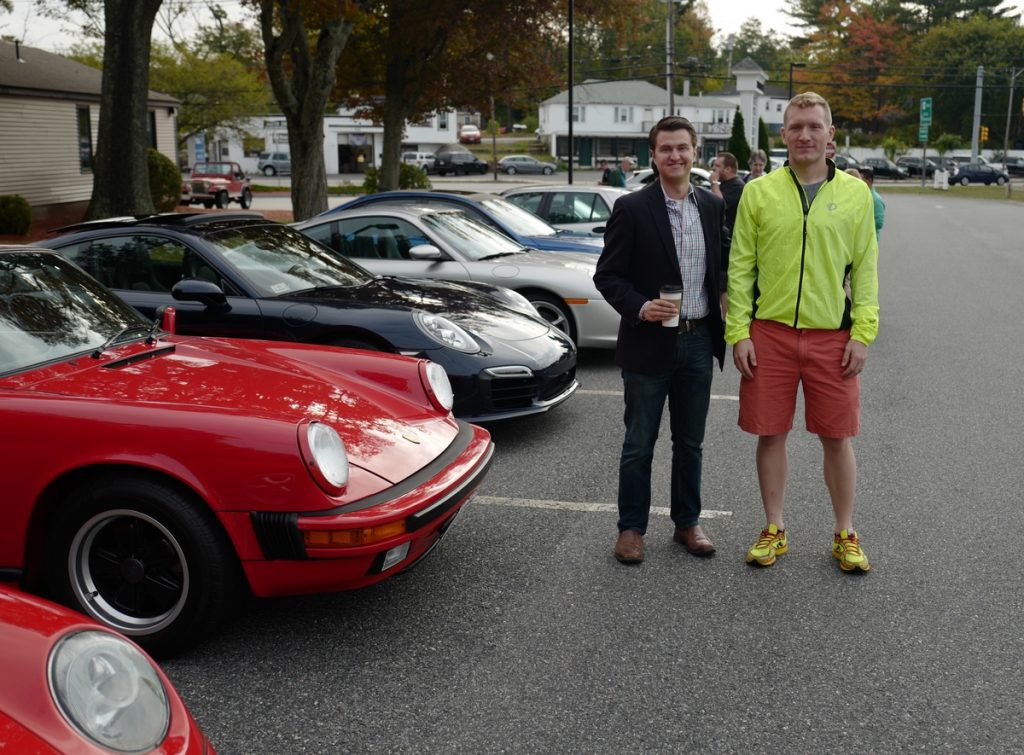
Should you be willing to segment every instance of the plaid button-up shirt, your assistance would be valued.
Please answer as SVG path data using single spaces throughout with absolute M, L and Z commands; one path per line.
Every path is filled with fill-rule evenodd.
M 683 319 L 701 319 L 710 313 L 708 298 L 704 285 L 706 274 L 706 246 L 694 189 L 691 184 L 687 196 L 681 200 L 672 199 L 665 193 L 665 200 L 681 274 L 683 293 L 679 316 Z

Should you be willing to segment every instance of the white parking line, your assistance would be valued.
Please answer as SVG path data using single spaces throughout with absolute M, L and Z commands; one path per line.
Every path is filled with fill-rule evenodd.
M 476 495 L 473 500 L 478 503 L 488 505 L 503 505 L 520 507 L 574 511 L 609 513 L 617 513 L 618 509 L 616 504 L 606 503 L 577 502 Z M 701 513 L 701 518 L 716 518 L 732 516 L 733 511 L 711 510 L 704 509 Z M 668 507 L 651 506 L 651 513 L 668 517 L 671 511 Z
M 597 390 L 579 389 L 576 395 L 597 395 L 622 397 L 623 393 L 622 391 L 603 390 Z M 736 396 L 728 395 L 711 394 L 711 400 L 717 400 L 738 401 L 740 397 Z

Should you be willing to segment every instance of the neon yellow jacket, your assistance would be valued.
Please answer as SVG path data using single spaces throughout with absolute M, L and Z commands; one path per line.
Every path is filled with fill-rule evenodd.
M 866 182 L 837 170 L 830 160 L 828 179 L 821 185 L 810 207 L 806 209 L 806 196 L 788 165 L 746 184 L 741 198 L 729 256 L 728 277 L 728 309 L 725 338 L 730 345 L 749 337 L 751 318 L 776 321 L 801 329 L 851 329 L 851 338 L 870 346 L 878 332 L 877 266 L 878 252 L 872 196 Z M 847 271 L 851 274 L 852 309 L 846 297 L 843 283 Z

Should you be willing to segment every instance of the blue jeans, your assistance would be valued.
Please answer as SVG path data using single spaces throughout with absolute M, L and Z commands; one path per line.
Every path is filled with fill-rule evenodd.
M 652 462 L 666 397 L 669 404 L 672 445 L 671 492 L 670 511 L 675 527 L 687 528 L 697 524 L 701 509 L 702 446 L 710 400 L 713 358 L 709 328 L 705 323 L 692 332 L 677 335 L 674 362 L 666 372 L 656 375 L 640 374 L 623 370 L 625 406 L 624 421 L 626 428 L 619 468 L 618 530 L 631 529 L 646 534 L 650 510 Z

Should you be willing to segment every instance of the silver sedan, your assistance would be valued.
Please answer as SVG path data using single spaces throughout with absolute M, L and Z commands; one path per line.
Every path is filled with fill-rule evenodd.
M 409 205 L 401 206 L 374 205 L 337 212 L 295 224 L 296 228 L 372 272 L 383 275 L 480 282 L 509 289 L 525 297 L 548 322 L 566 332 L 579 347 L 614 348 L 620 318 L 596 289 L 592 279 L 598 258 L 592 254 L 568 252 L 545 252 L 526 248 L 461 211 Z

